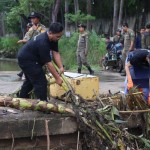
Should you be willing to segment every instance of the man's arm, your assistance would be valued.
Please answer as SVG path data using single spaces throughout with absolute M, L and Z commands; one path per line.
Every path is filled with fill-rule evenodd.
M 18 44 L 23 43 L 23 44 L 27 42 L 27 40 L 25 39 L 21 40 L 20 40 L 17 42 Z
M 60 74 L 64 72 L 64 68 L 61 60 L 60 53 L 55 51 L 52 51 L 52 54 L 55 62 L 59 68 L 60 70 Z
M 57 84 L 61 86 L 63 81 L 62 80 L 60 76 L 56 70 L 55 69 L 52 63 L 50 62 L 49 62 L 45 65 L 47 65 L 47 67 L 54 77 L 56 81 Z
M 128 89 L 132 88 L 133 87 L 133 83 L 130 72 L 129 68 L 133 65 L 129 64 L 131 63 L 129 62 L 125 65 L 125 69 L 128 82 L 127 85 Z

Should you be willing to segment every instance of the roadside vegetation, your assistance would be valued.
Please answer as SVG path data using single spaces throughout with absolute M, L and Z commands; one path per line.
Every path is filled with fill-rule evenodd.
M 0 38 L 0 57 L 9 58 L 15 58 L 18 50 L 20 47 L 17 43 L 18 39 L 18 37 L 4 37 Z
M 76 60 L 76 50 L 77 46 L 78 34 L 77 32 L 74 32 L 70 35 L 72 36 L 68 38 L 64 36 L 60 39 L 59 43 L 59 47 L 63 62 L 64 65 L 66 70 L 76 68 L 77 65 Z M 105 43 L 104 38 L 100 37 L 102 36 L 97 35 L 95 31 L 93 31 L 89 33 L 89 46 L 88 57 L 88 61 L 92 66 L 97 67 L 99 66 L 99 62 L 102 57 L 105 53 Z M 17 53 L 20 48 L 22 45 L 17 44 L 18 38 L 19 37 L 2 37 L 4 38 L 0 38 L 0 57 L 12 58 L 16 58 Z

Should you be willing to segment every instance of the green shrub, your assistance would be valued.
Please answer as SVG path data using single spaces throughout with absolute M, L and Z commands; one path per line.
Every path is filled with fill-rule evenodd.
M 66 69 L 70 69 L 74 67 L 76 64 L 76 50 L 77 46 L 76 48 L 78 38 L 78 34 L 79 33 L 76 32 L 72 33 L 72 34 L 70 38 L 68 38 L 64 36 L 60 39 L 59 43 L 59 47 L 63 63 L 64 64 Z
M 7 51 L 15 51 L 16 52 L 17 51 L 19 46 L 18 47 L 17 41 L 20 40 L 16 37 L 4 37 L 0 39 L 0 44 L 1 42 L 0 46 L 0 50 Z

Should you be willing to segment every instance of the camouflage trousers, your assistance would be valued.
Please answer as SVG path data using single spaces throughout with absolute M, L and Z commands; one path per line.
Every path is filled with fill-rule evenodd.
M 123 68 L 125 68 L 125 62 L 129 52 L 128 50 L 123 49 L 122 54 L 122 56 Z
M 82 68 L 82 64 L 83 65 L 87 67 L 91 66 L 87 63 L 87 61 L 86 56 L 83 50 L 83 52 L 78 52 L 77 50 L 76 56 L 77 54 L 77 58 L 78 68 Z

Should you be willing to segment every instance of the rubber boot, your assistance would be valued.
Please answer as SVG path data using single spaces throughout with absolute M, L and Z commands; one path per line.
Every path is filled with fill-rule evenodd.
M 90 66 L 88 66 L 87 69 L 89 70 L 90 74 L 90 75 L 94 75 L 94 71 L 92 70 Z
M 78 73 L 81 73 L 81 68 L 78 68 Z

